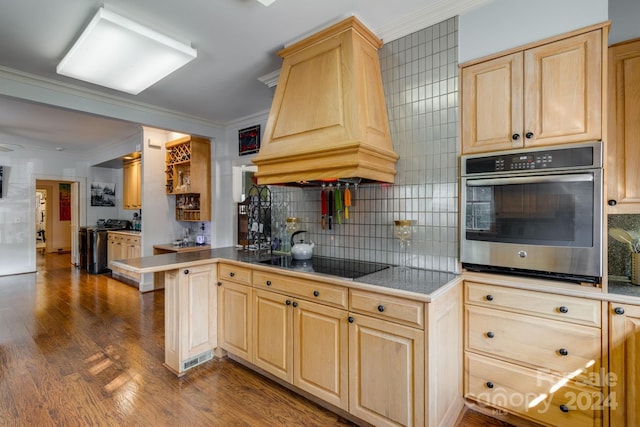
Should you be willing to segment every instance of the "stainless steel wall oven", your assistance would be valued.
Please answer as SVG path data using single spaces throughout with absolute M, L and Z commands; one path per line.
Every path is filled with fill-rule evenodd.
M 587 143 L 463 156 L 461 160 L 462 181 L 461 202 L 461 260 L 463 267 L 469 270 L 521 274 L 579 282 L 599 284 L 602 278 L 602 235 L 603 209 L 602 142 Z

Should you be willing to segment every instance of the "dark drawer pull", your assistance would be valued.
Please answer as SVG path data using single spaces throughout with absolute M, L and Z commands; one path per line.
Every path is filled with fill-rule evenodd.
M 383 305 L 378 305 L 377 309 L 378 309 L 379 312 L 384 312 L 385 308 Z
M 567 356 L 568 354 L 568 350 L 564 348 L 560 348 L 558 351 L 559 354 L 563 356 Z
M 319 290 L 318 292 L 317 290 L 313 292 L 313 296 L 316 297 L 320 296 L 319 295 Z
M 189 270 L 187 269 L 185 269 L 183 273 L 186 275 L 187 274 L 189 274 Z
M 269 280 L 267 280 L 266 283 L 267 286 L 271 286 L 272 284 L 273 283 Z
M 222 282 L 217 282 L 218 287 L 219 286 L 222 286 Z
M 527 139 L 531 139 L 535 136 L 534 135 L 532 132 L 528 132 L 525 134 L 525 138 Z
M 298 306 L 298 304 L 295 300 L 292 304 L 294 308 Z
M 230 277 L 234 277 L 235 275 L 235 273 L 233 272 L 231 272 L 229 273 Z
M 290 300 L 286 300 L 285 303 L 287 306 L 290 305 L 291 305 L 291 301 Z
M 494 336 L 495 336 L 493 332 L 489 331 L 491 332 L 487 332 L 486 335 L 489 338 L 494 338 Z
M 489 301 L 493 301 L 494 299 L 493 295 L 489 294 L 487 295 L 486 296 L 486 300 Z
M 565 405 L 563 404 L 559 406 L 560 410 L 564 413 L 568 413 L 569 412 L 569 408 Z
M 487 381 L 489 382 L 486 382 L 486 386 L 490 389 L 494 388 L 494 384 L 490 381 Z
M 615 314 L 619 315 L 623 315 L 625 312 L 624 308 L 620 307 L 616 307 L 614 310 Z
M 568 307 L 564 306 L 560 306 L 559 308 L 559 312 L 564 314 L 568 313 L 569 310 Z
M 349 316 L 348 318 L 348 322 L 350 323 L 354 323 L 355 320 L 354 317 Z

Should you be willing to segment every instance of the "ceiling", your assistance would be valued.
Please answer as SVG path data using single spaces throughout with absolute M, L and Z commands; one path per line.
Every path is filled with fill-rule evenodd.
M 131 95 L 56 74 L 56 65 L 103 2 L 94 0 L 0 0 L 0 68 L 60 83 L 124 102 L 146 105 L 220 126 L 265 111 L 270 107 L 273 90 L 257 79 L 279 69 L 282 61 L 275 53 L 286 45 L 348 16 L 354 15 L 386 42 L 448 18 L 490 0 L 327 0 L 318 1 L 278 0 L 267 8 L 255 0 L 110 0 L 104 5 L 125 16 L 192 45 L 199 52 L 196 59 L 138 95 Z M 63 109 L 0 95 L 0 147 L 83 152 L 105 144 L 122 141 L 136 132 L 140 123 L 131 123 Z

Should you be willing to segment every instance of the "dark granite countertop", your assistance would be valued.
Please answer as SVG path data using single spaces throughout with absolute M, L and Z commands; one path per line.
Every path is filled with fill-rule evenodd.
M 397 295 L 417 298 L 428 302 L 450 285 L 452 286 L 460 280 L 461 276 L 452 273 L 429 270 L 411 269 L 401 269 L 393 267 L 352 280 L 329 275 L 310 272 L 302 272 L 290 269 L 260 263 L 271 256 L 268 252 L 262 253 L 241 250 L 235 247 L 226 247 L 193 252 L 171 253 L 139 258 L 113 261 L 112 265 L 137 273 L 146 273 L 172 270 L 190 266 L 206 264 L 219 261 L 248 263 L 253 264 L 253 268 L 261 270 L 269 269 L 287 275 L 295 275 L 316 280 L 320 278 L 326 282 L 349 287 L 392 293 Z
M 608 292 L 611 300 L 614 300 L 618 302 L 628 302 L 637 304 L 640 303 L 640 285 L 634 285 L 627 281 L 612 280 L 610 279 L 608 283 Z M 631 298 L 638 298 L 635 300 Z

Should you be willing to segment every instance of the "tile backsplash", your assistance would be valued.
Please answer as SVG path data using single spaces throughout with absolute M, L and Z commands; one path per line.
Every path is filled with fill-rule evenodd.
M 386 44 L 378 51 L 394 149 L 399 155 L 395 184 L 365 184 L 356 189 L 351 185 L 352 202 L 349 219 L 333 226 L 332 230 L 321 230 L 321 189 L 272 186 L 272 233 L 277 236 L 278 229 L 288 216 L 299 217 L 298 229 L 307 231 L 305 238 L 317 243 L 313 254 L 399 264 L 399 241 L 394 236 L 394 220 L 401 219 L 413 220 L 412 234 L 409 264 L 414 267 L 452 272 L 458 272 L 458 48 L 458 18 L 455 17 Z
M 631 252 L 627 245 L 616 240 L 608 235 L 608 272 L 609 276 L 620 276 L 631 277 Z M 619 228 L 625 230 L 634 237 L 640 237 L 640 215 L 634 214 L 616 214 L 614 215 L 608 215 L 608 225 L 609 229 L 614 228 Z

